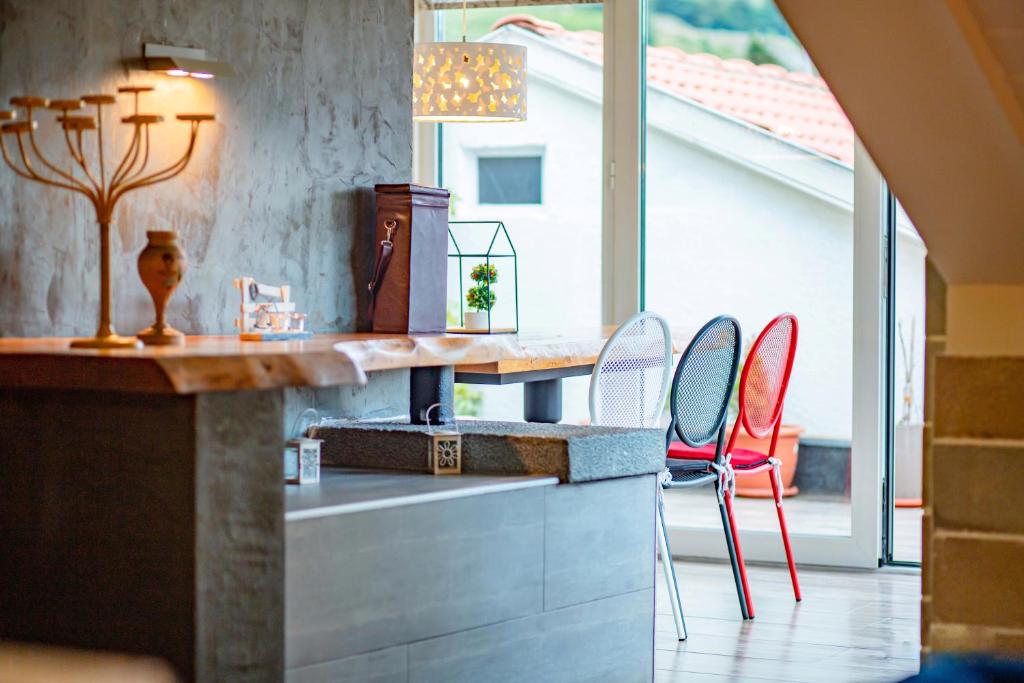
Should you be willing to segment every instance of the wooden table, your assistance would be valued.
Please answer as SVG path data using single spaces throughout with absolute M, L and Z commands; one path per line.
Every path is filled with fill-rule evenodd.
M 454 367 L 454 382 L 483 385 L 496 385 L 523 384 L 524 419 L 529 422 L 556 423 L 562 419 L 562 382 L 564 378 L 590 375 L 605 343 L 615 330 L 615 326 L 559 332 L 519 334 L 518 339 L 522 352 L 521 356 L 485 363 L 462 363 Z M 680 352 L 689 338 L 689 330 L 676 330 L 673 334 L 675 354 Z
M 112 350 L 69 349 L 67 338 L 0 339 L 0 384 L 13 387 L 59 389 L 83 388 L 146 393 L 189 395 L 210 392 L 275 389 L 300 386 L 316 387 L 365 383 L 367 371 L 411 368 L 410 417 L 421 424 L 424 409 L 437 402 L 443 407 L 434 418 L 446 422 L 454 418 L 453 397 L 454 381 L 482 384 L 525 383 L 525 417 L 529 421 L 558 422 L 561 417 L 561 378 L 589 374 L 611 328 L 596 328 L 588 330 L 500 335 L 458 335 L 326 334 L 305 341 L 242 342 L 233 336 L 189 336 L 186 346 Z
M 556 423 L 562 420 L 562 379 L 569 377 L 590 375 L 602 348 L 615 327 L 607 327 L 550 334 L 519 334 L 519 342 L 523 349 L 523 357 L 509 358 L 487 363 L 457 365 L 454 370 L 454 382 L 483 385 L 496 385 L 523 384 L 523 418 L 529 422 Z
M 471 335 L 323 334 L 306 341 L 241 342 L 236 336 L 189 336 L 185 346 L 109 350 L 71 349 L 67 338 L 0 338 L 0 387 L 95 389 L 183 395 L 207 392 L 366 383 L 366 372 L 402 368 L 457 367 L 459 372 L 509 374 L 586 366 L 594 362 L 606 338 L 603 329 L 582 332 L 509 335 Z

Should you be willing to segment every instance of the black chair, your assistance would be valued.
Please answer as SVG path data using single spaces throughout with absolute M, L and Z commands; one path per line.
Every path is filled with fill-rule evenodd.
M 738 541 L 727 505 L 731 496 L 731 480 L 724 453 L 727 412 L 739 365 L 741 350 L 741 330 L 737 320 L 729 316 L 719 316 L 706 323 L 691 341 L 680 360 L 675 372 L 670 393 L 671 422 L 666 437 L 666 451 L 674 435 L 691 448 L 699 448 L 716 441 L 715 457 L 713 461 L 667 459 L 666 472 L 662 478 L 662 488 L 688 488 L 710 484 L 715 488 L 743 619 L 749 618 L 737 556 Z M 678 586 L 673 567 L 668 589 L 674 594 L 673 613 L 678 613 L 677 628 L 681 641 L 686 635 Z M 658 503 L 666 560 L 671 565 L 663 497 L 659 491 Z

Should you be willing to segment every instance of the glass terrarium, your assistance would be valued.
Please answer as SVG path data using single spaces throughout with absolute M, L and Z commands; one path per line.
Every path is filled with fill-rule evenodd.
M 506 228 L 502 221 L 453 221 L 449 223 L 448 284 L 448 332 L 481 334 L 514 333 L 518 332 L 518 276 L 516 251 Z

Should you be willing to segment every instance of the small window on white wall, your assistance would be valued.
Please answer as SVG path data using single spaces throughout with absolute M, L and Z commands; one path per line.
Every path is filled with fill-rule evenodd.
M 478 162 L 478 204 L 540 204 L 542 200 L 541 188 L 542 178 L 542 156 L 510 156 L 508 157 L 479 157 Z

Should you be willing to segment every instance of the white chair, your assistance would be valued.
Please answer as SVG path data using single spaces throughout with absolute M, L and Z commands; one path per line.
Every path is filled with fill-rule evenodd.
M 655 313 L 641 312 L 623 323 L 607 341 L 595 364 L 590 383 L 589 402 L 591 423 L 595 425 L 642 428 L 657 428 L 665 407 L 673 370 L 671 332 L 667 321 Z M 657 527 L 658 545 L 672 602 L 672 609 L 679 639 L 685 641 L 686 635 L 681 603 L 671 555 L 669 551 L 661 502 L 662 488 L 659 482 L 657 494 L 659 498 L 657 509 L 659 520 Z

